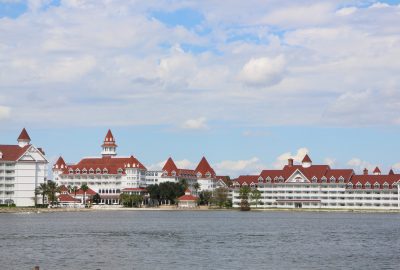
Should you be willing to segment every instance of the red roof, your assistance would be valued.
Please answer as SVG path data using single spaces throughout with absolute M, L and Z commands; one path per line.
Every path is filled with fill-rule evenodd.
M 76 199 L 71 196 L 67 194 L 62 194 L 58 196 L 58 201 L 61 202 L 80 202 L 80 200 L 78 199 Z
M 245 183 L 249 185 L 252 183 L 257 184 L 258 182 L 258 175 L 242 175 L 232 181 L 234 182 L 238 182 L 241 186 L 244 182 Z
M 18 138 L 18 142 L 20 140 L 26 140 L 30 141 L 31 140 L 25 128 L 24 127 L 20 134 Z
M 310 162 L 311 163 L 312 162 L 309 156 L 307 155 L 309 154 L 306 154 L 303 159 L 302 162 Z
M 192 195 L 184 195 L 180 197 L 177 199 L 180 201 L 197 201 L 198 198 Z
M 195 170 L 195 173 L 201 173 L 202 177 L 205 177 L 207 173 L 211 173 L 210 174 L 213 179 L 216 175 L 215 172 L 208 162 L 205 157 L 202 157 L 202 158 Z
M 21 147 L 17 145 L 0 145 L 0 152 L 2 153 L 2 157 L 0 160 L 9 161 L 16 161 L 27 151 L 30 146 L 31 145 L 27 145 L 23 147 Z
M 381 173 L 380 169 L 377 167 L 376 167 L 373 172 L 374 173 Z
M 105 174 L 118 174 L 118 170 L 122 168 L 122 174 L 124 174 L 126 168 L 137 168 L 145 170 L 145 166 L 141 163 L 133 156 L 129 157 L 116 157 L 105 156 L 97 158 L 87 158 L 83 159 L 76 164 L 67 166 L 68 169 L 64 169 L 64 174 L 69 174 L 69 170 L 72 169 L 74 174 L 78 168 L 82 175 L 84 169 L 86 169 L 86 173 L 89 174 L 91 169 L 93 169 L 95 174 L 97 169 L 100 169 L 102 174 L 104 169 L 106 169 Z
M 380 188 L 382 188 L 382 185 L 385 183 L 389 184 L 391 188 L 393 184 L 394 183 L 400 180 L 400 174 L 395 174 L 391 175 L 354 175 L 351 180 L 352 185 L 353 183 L 353 188 L 356 188 L 357 183 L 358 183 L 362 184 L 362 188 L 365 188 L 365 186 L 368 182 L 371 186 L 372 189 L 374 185 L 376 183 L 381 184 Z
M 67 167 L 66 163 L 65 162 L 61 156 L 60 156 L 56 162 L 53 166 L 53 168 L 59 169 L 63 169 Z
M 96 195 L 97 193 L 93 190 L 89 188 L 90 189 L 86 190 L 86 195 Z M 77 190 L 76 195 L 83 195 L 85 193 L 82 189 L 78 189 L 80 190 Z
M 68 193 L 69 193 L 69 192 L 68 188 L 64 185 L 61 185 L 60 188 L 60 193 L 66 193 L 64 192 Z
M 176 174 L 178 174 L 178 169 L 176 165 L 171 157 L 169 157 L 164 166 L 162 169 L 163 171 L 167 172 L 168 175 L 171 176 L 172 171 L 175 171 Z
M 104 142 L 102 146 L 118 146 L 115 143 L 115 139 L 110 129 L 109 129 L 105 137 Z

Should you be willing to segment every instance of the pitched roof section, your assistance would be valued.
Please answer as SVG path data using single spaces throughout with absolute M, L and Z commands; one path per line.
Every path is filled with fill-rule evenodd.
M 232 181 L 240 184 L 241 185 L 245 183 L 248 185 L 250 185 L 252 183 L 256 184 L 257 182 L 258 184 L 258 175 L 242 175 Z
M 22 140 L 26 141 L 30 141 L 31 139 L 27 132 L 25 128 L 24 127 L 20 134 L 17 140 L 19 141 Z
M 378 166 L 374 169 L 373 173 L 376 174 L 374 173 L 379 173 L 380 175 L 381 172 Z
M 62 194 L 58 196 L 58 201 L 62 203 L 62 202 L 67 203 L 73 202 L 72 203 L 76 202 L 80 202 L 80 200 L 78 199 L 76 199 L 71 196 L 67 194 Z
M 390 169 L 389 173 L 387 174 L 390 175 L 394 175 L 394 173 L 393 169 Z
M 302 162 L 310 162 L 311 163 L 312 162 L 309 156 L 307 155 L 309 154 L 306 154 L 303 159 Z
M 54 169 L 63 169 L 67 167 L 67 166 L 63 158 L 60 156 L 56 162 L 53 166 Z
M 16 161 L 27 151 L 30 146 L 31 145 L 27 145 L 23 147 L 19 147 L 18 145 L 0 145 L 0 152 L 2 153 L 2 157 L 0 160 L 5 161 Z
M 195 172 L 196 174 L 201 173 L 202 177 L 206 177 L 206 174 L 209 173 L 210 173 L 211 176 L 209 176 L 213 178 L 216 176 L 215 172 L 208 162 L 204 156 L 203 156 L 201 160 L 195 170 Z
M 171 157 L 169 157 L 164 166 L 164 167 L 161 169 L 165 172 L 170 176 L 171 176 L 172 171 L 175 171 L 176 175 L 178 173 L 178 169 L 176 165 Z

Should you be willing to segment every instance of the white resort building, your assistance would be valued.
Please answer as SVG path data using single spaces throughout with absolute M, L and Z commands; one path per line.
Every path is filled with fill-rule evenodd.
M 35 196 L 35 189 L 42 183 L 46 182 L 47 172 L 47 161 L 43 150 L 30 144 L 31 139 L 24 127 L 17 140 L 19 144 L 13 145 L 0 145 L 0 204 L 14 204 L 17 206 L 34 206 L 36 201 L 37 203 L 41 203 L 41 196 Z
M 261 193 L 261 197 L 257 203 L 250 200 L 252 207 L 267 208 L 324 208 L 347 209 L 400 209 L 400 174 L 395 174 L 392 169 L 386 176 L 382 174 L 377 166 L 371 175 L 365 168 L 363 175 L 356 175 L 352 169 L 331 169 L 329 165 L 313 165 L 311 160 L 307 154 L 302 161 L 302 165 L 297 165 L 293 164 L 293 159 L 289 159 L 287 164 L 280 170 L 264 170 L 258 175 L 251 175 L 241 176 L 233 181 L 231 190 L 233 207 L 240 207 L 241 200 L 239 194 L 240 187 L 247 186 L 251 189 L 258 189 Z
M 101 199 L 101 203 L 110 204 L 119 204 L 119 196 L 125 189 L 129 190 L 132 189 L 141 188 L 146 186 L 146 167 L 133 156 L 125 157 L 121 157 L 117 156 L 116 148 L 117 148 L 116 142 L 112 133 L 109 129 L 102 145 L 101 157 L 92 157 L 84 158 L 75 164 L 67 164 L 61 156 L 53 166 L 53 174 L 54 180 L 60 185 L 68 186 L 68 185 L 80 187 L 82 184 L 86 184 L 94 191 L 100 195 Z

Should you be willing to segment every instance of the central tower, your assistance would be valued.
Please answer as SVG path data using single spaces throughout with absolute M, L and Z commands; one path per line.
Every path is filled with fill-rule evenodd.
M 117 155 L 116 150 L 117 146 L 115 142 L 115 139 L 110 129 L 109 129 L 105 137 L 104 141 L 102 145 L 102 151 L 101 153 L 103 157 L 110 156 L 115 156 Z

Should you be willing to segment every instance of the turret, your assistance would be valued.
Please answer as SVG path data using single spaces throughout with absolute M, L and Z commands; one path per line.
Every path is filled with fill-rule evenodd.
M 379 168 L 377 167 L 376 167 L 373 172 L 374 175 L 381 175 L 381 172 Z
M 302 161 L 302 166 L 303 168 L 307 168 L 312 166 L 312 161 L 308 155 L 309 154 L 306 154 Z
M 18 144 L 21 148 L 27 146 L 25 145 L 29 145 L 31 140 L 25 128 L 24 127 L 20 134 L 17 140 L 18 142 Z
M 102 150 L 101 155 L 102 153 L 103 157 L 108 156 L 113 156 L 117 155 L 116 150 L 117 146 L 115 142 L 115 139 L 110 129 L 109 129 L 105 137 L 104 141 L 102 145 Z

